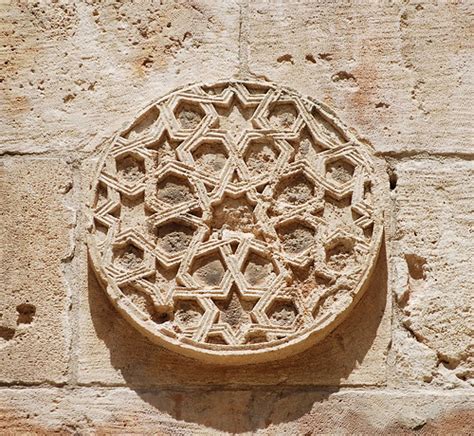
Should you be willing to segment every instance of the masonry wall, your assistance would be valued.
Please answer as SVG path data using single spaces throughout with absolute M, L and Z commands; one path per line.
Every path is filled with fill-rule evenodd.
M 474 212 L 472 96 L 473 90 L 473 2 L 253 2 L 239 1 L 123 2 L 92 1 L 0 1 L 1 27 L 0 83 L 1 141 L 1 252 L 2 288 L 0 302 L 0 428 L 1 432 L 162 433 L 257 432 L 275 434 L 365 433 L 370 434 L 472 434 L 473 368 Z M 364 298 L 347 319 L 322 342 L 297 356 L 273 363 L 227 367 L 199 363 L 152 344 L 116 313 L 91 271 L 87 255 L 86 203 L 97 161 L 108 139 L 151 101 L 186 83 L 209 82 L 227 78 L 257 78 L 288 86 L 331 107 L 386 164 L 384 242 L 374 275 Z

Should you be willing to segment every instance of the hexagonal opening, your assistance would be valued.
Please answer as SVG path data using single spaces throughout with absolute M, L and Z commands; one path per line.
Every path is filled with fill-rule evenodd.
M 144 257 L 144 251 L 133 243 L 129 243 L 125 246 L 114 250 L 114 263 L 119 267 L 126 270 L 133 270 L 140 267 L 143 261 Z
M 199 104 L 196 103 L 194 104 L 186 102 L 179 105 L 175 111 L 175 115 L 178 122 L 183 129 L 193 130 L 197 128 L 204 117 L 205 113 Z
M 205 142 L 200 144 L 193 150 L 192 155 L 197 166 L 201 170 L 215 174 L 220 174 L 224 167 L 228 157 L 227 150 L 223 144 L 219 142 Z
M 252 175 L 259 175 L 271 172 L 280 153 L 279 151 L 270 140 L 254 140 L 249 143 L 244 154 L 244 160 L 249 170 Z
M 291 254 L 297 254 L 302 252 L 309 248 L 314 242 L 314 238 L 315 230 L 311 227 L 299 221 L 287 222 L 289 223 L 282 224 L 277 227 L 277 233 L 282 243 L 284 250 Z
M 194 235 L 196 228 L 190 224 L 186 224 L 177 220 L 174 220 L 157 226 L 155 230 L 157 238 L 157 246 L 166 252 L 172 254 L 179 254 L 188 248 Z
M 177 324 L 184 330 L 189 329 L 196 329 L 201 321 L 204 312 L 203 308 L 199 305 L 197 301 L 193 300 L 178 300 L 174 306 L 174 319 Z
M 272 261 L 254 252 L 251 252 L 244 264 L 243 271 L 244 276 L 248 284 L 252 287 L 264 287 L 269 285 L 273 281 L 276 276 L 276 269 Z
M 219 204 L 212 206 L 213 213 L 211 222 L 212 228 L 217 229 L 225 228 L 230 230 L 241 231 L 249 234 L 254 228 L 255 219 L 253 211 L 255 206 L 251 204 L 246 195 L 242 195 L 236 198 L 225 195 Z
M 227 342 L 221 334 L 211 334 L 207 337 L 206 342 L 206 343 L 220 345 L 227 345 Z
M 116 158 L 116 162 L 117 176 L 120 180 L 126 183 L 135 183 L 140 181 L 144 177 L 145 173 L 145 164 L 143 159 L 135 155 L 128 154 Z
M 298 311 L 294 303 L 290 300 L 278 299 L 274 301 L 266 312 L 268 317 L 273 324 L 281 326 L 288 326 L 292 325 L 298 315 Z
M 355 165 L 345 158 L 342 157 L 336 160 L 326 163 L 326 176 L 331 180 L 341 185 L 348 182 L 352 180 L 355 170 Z
M 174 204 L 181 203 L 192 200 L 194 197 L 191 186 L 187 180 L 174 174 L 170 174 L 162 178 L 157 184 L 157 198 L 162 201 L 170 204 Z
M 147 134 L 151 129 L 154 124 L 158 119 L 160 115 L 160 110 L 155 106 L 153 106 L 137 120 L 135 122 L 126 132 L 124 132 L 121 136 L 127 139 L 133 139 L 136 137 Z
M 193 262 L 190 273 L 193 278 L 198 284 L 200 286 L 207 288 L 207 287 L 216 288 L 220 287 L 226 271 L 225 265 L 219 253 L 217 252 L 214 252 L 198 257 Z
M 271 108 L 268 114 L 268 119 L 270 123 L 274 128 L 279 129 L 288 130 L 293 128 L 295 124 L 298 115 L 298 111 L 295 104 L 291 102 L 276 102 Z
M 314 183 L 302 172 L 299 172 L 291 176 L 284 178 L 278 184 L 275 191 L 277 199 L 291 205 L 296 206 L 301 205 L 309 201 L 314 197 L 315 187 Z

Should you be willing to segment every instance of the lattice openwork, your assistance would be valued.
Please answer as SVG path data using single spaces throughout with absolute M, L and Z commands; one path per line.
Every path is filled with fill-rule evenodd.
M 253 362 L 281 357 L 302 349 L 327 334 L 360 298 L 378 252 L 382 222 L 376 172 L 370 147 L 357 141 L 327 108 L 290 90 L 265 82 L 228 81 L 211 85 L 197 85 L 174 92 L 151 105 L 126 129 L 116 136 L 104 154 L 93 187 L 90 251 L 93 266 L 116 307 L 131 323 L 155 342 L 184 354 L 219 363 Z

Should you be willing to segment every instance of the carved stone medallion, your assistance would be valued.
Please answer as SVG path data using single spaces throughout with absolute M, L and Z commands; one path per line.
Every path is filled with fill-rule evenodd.
M 196 85 L 175 91 L 155 102 L 113 139 L 103 156 L 93 185 L 89 250 L 93 267 L 115 307 L 130 323 L 154 342 L 185 355 L 216 363 L 249 363 L 282 358 L 304 349 L 322 338 L 341 322 L 361 297 L 377 256 L 382 234 L 382 215 L 377 169 L 370 147 L 358 141 L 325 106 L 288 89 L 269 83 L 232 80 L 209 85 Z

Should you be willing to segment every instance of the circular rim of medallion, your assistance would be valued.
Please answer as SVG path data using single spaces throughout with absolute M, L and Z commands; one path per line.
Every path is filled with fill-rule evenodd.
M 185 356 L 209 363 L 233 365 L 258 363 L 286 358 L 309 348 L 324 338 L 344 320 L 362 297 L 369 283 L 377 261 L 382 241 L 383 229 L 383 171 L 372 147 L 360 141 L 348 127 L 342 123 L 335 113 L 325 105 L 290 88 L 273 83 L 259 80 L 226 79 L 213 82 L 201 82 L 176 88 L 149 104 L 135 116 L 132 122 L 115 134 L 101 154 L 93 180 L 89 203 L 89 232 L 87 240 L 89 256 L 95 273 L 103 289 L 116 309 L 130 324 L 156 344 Z M 238 345 L 217 345 L 213 343 L 204 343 L 161 329 L 159 325 L 128 299 L 104 267 L 94 230 L 94 213 L 92 209 L 97 197 L 96 188 L 106 160 L 117 141 L 153 108 L 181 94 L 198 89 L 207 89 L 239 85 L 278 91 L 315 108 L 337 131 L 342 132 L 347 139 L 347 145 L 358 147 L 365 156 L 370 158 L 372 167 L 371 180 L 375 181 L 371 186 L 373 197 L 373 228 L 369 249 L 364 262 L 365 268 L 356 286 L 351 290 L 351 299 L 336 311 L 321 319 L 284 338 L 261 343 Z

